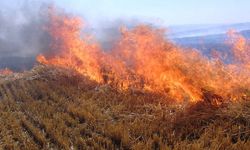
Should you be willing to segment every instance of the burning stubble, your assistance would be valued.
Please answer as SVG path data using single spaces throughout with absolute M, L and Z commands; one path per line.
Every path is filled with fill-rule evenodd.
M 224 101 L 244 98 L 245 91 L 250 89 L 249 53 L 250 49 L 247 40 L 237 34 L 233 34 L 231 44 L 234 61 L 228 64 L 218 59 L 209 59 L 198 51 L 194 49 L 185 49 L 178 46 L 165 39 L 164 30 L 158 29 L 143 25 L 140 25 L 132 29 L 121 28 L 121 36 L 117 39 L 114 47 L 108 51 L 103 50 L 100 45 L 96 42 L 88 35 L 83 35 L 81 31 L 84 24 L 80 18 L 68 15 L 51 8 L 49 15 L 49 22 L 47 30 L 51 39 L 50 51 L 58 53 L 51 55 L 39 55 L 36 60 L 43 64 L 72 69 L 89 78 L 101 84 L 107 84 L 121 90 L 133 89 L 158 93 L 165 95 L 169 99 L 173 99 L 176 101 L 181 101 L 188 100 L 194 102 L 209 99 L 214 99 L 214 104 L 219 104 Z

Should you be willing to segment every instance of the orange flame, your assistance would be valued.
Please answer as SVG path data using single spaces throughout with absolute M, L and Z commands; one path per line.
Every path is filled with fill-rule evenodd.
M 67 67 L 72 68 L 82 74 L 90 77 L 90 78 L 99 82 L 101 81 L 101 79 L 99 71 L 100 69 L 98 61 L 100 51 L 99 51 L 97 46 L 93 44 L 89 44 L 88 42 L 81 38 L 81 32 L 80 32 L 82 25 L 82 21 L 78 18 L 72 18 L 68 16 L 64 15 L 54 15 L 53 9 L 50 16 L 51 21 L 48 30 L 51 35 L 53 39 L 51 49 L 53 51 L 60 51 L 59 55 L 48 60 L 44 56 L 40 55 L 36 58 L 40 63 L 47 64 L 51 64 L 59 66 Z
M 234 56 L 234 59 L 235 63 L 238 63 L 246 67 L 248 68 L 246 69 L 250 69 L 250 46 L 249 41 L 235 31 L 234 30 L 230 30 L 228 33 L 230 40 L 228 41 L 232 48 L 232 52 Z
M 13 73 L 13 71 L 7 68 L 3 69 L 0 69 L 0 75 L 9 75 Z
M 72 17 L 52 11 L 50 18 L 51 22 L 48 29 L 53 41 L 51 47 L 51 51 L 60 51 L 56 56 L 48 57 L 40 54 L 37 58 L 39 63 L 46 64 L 69 68 L 73 69 L 80 73 L 101 84 L 109 84 L 123 90 L 136 88 L 137 89 L 160 93 L 165 95 L 170 98 L 181 101 L 186 99 L 193 101 L 198 101 L 204 99 L 206 91 L 211 91 L 223 99 L 232 99 L 240 97 L 245 92 L 238 92 L 243 89 L 250 89 L 249 68 L 246 71 L 243 67 L 249 67 L 249 47 L 246 40 L 242 37 L 234 37 L 233 43 L 237 43 L 233 48 L 233 53 L 236 59 L 240 61 L 240 65 L 236 63 L 227 65 L 220 61 L 216 60 L 211 60 L 200 54 L 197 50 L 191 49 L 185 49 L 173 44 L 164 38 L 164 31 L 160 29 L 156 29 L 142 25 L 130 30 L 122 28 L 121 33 L 122 35 L 113 49 L 107 52 L 103 51 L 97 44 L 81 35 L 82 22 L 80 18 Z

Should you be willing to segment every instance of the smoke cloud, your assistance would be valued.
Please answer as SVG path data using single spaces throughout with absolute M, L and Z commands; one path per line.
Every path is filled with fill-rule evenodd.
M 6 1 L 0 1 L 0 7 L 1 5 L 0 14 L 0 68 L 9 68 L 15 71 L 19 71 L 29 69 L 36 63 L 36 55 L 41 54 L 49 55 L 55 53 L 55 52 L 50 51 L 50 45 L 51 39 L 49 34 L 46 28 L 49 23 L 49 18 L 48 11 L 50 7 L 56 5 L 54 1 L 50 0 L 10 0 Z M 122 19 L 118 20 L 113 20 L 100 22 L 95 26 L 86 26 L 84 31 L 94 36 L 95 40 L 97 40 L 105 50 L 111 49 L 115 40 L 119 39 L 120 33 L 119 29 L 123 26 L 130 28 L 134 27 L 139 24 L 151 24 L 144 21 L 137 19 Z M 69 15 L 75 12 L 72 10 L 67 10 Z M 59 10 L 60 11 L 66 11 L 64 10 Z
M 49 3 L 48 1 L 22 0 L 18 1 L 10 0 L 8 1 L 0 1 L 1 8 L 0 13 L 0 68 L 8 67 L 12 69 L 17 70 L 27 69 L 33 66 L 35 60 L 35 56 L 40 53 L 45 53 L 49 49 L 49 45 L 50 39 L 49 35 L 44 28 L 48 22 L 48 17 L 46 9 L 48 9 Z

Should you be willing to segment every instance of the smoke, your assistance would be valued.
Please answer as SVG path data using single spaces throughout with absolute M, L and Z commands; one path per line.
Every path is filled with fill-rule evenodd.
M 124 27 L 128 29 L 131 29 L 141 25 L 146 25 L 152 27 L 159 27 L 154 23 L 152 23 L 147 20 L 145 20 L 137 18 L 124 18 L 120 19 L 106 21 L 101 21 L 96 24 L 92 29 L 88 29 L 86 30 L 90 30 L 91 33 L 101 45 L 104 50 L 110 50 L 121 36 L 121 32 L 120 30 Z
M 43 1 L 27 0 L 22 0 L 18 1 L 12 0 L 7 1 L 0 1 L 1 10 L 0 11 L 0 68 L 8 67 L 15 70 L 19 70 L 31 68 L 35 61 L 35 56 L 41 53 L 45 53 L 49 48 L 50 37 L 45 28 L 48 21 L 47 9 L 50 5 L 48 1 L 42 0 Z
M 29 69 L 36 63 L 36 56 L 40 54 L 45 54 L 49 55 L 53 53 L 50 48 L 51 37 L 46 29 L 49 24 L 49 17 L 48 10 L 50 7 L 55 5 L 55 2 L 51 0 L 10 0 L 6 1 L 0 1 L 0 7 L 1 5 L 0 14 L 0 68 L 9 68 L 18 71 L 22 70 Z M 138 19 L 121 19 L 119 20 L 100 21 L 97 26 L 86 26 L 84 33 L 86 32 L 94 36 L 95 40 L 97 40 L 104 49 L 111 49 L 112 45 L 116 42 L 115 40 L 119 39 L 120 33 L 119 29 L 123 26 L 130 28 L 134 27 L 139 24 L 150 24 Z M 74 13 L 74 10 L 69 10 L 68 14 Z M 65 11 L 64 9 L 59 11 Z

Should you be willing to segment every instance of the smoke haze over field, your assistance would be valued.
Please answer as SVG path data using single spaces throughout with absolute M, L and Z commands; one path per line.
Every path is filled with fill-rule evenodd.
M 22 0 L 18 1 L 12 0 L 6 1 L 0 1 L 0 7 L 1 5 L 0 14 L 0 23 L 1 21 L 0 28 L 0 68 L 8 67 L 15 70 L 21 70 L 28 69 L 34 65 L 35 61 L 35 56 L 42 52 L 46 52 L 49 47 L 49 43 L 50 39 L 48 33 L 44 29 L 48 21 L 48 18 L 46 13 L 49 5 L 47 1 Z
M 12 0 L 7 1 L 0 1 L 0 6 L 2 6 L 0 10 L 0 68 L 8 67 L 15 70 L 19 70 L 28 69 L 32 67 L 35 63 L 35 58 L 38 54 L 43 53 L 43 54 L 50 53 L 49 49 L 50 43 L 50 38 L 49 33 L 45 30 L 48 25 L 48 10 L 50 6 L 55 6 L 55 2 L 47 0 L 38 1 L 34 0 L 22 0 L 18 1 Z M 101 22 L 99 23 L 101 24 L 92 28 L 84 23 L 86 32 L 91 32 L 102 45 L 107 48 L 110 48 L 110 43 L 119 36 L 119 28 L 121 25 L 128 26 L 133 26 L 139 22 L 138 20 L 115 20 L 117 21 Z M 67 10 L 60 10 L 63 11 L 69 11 Z M 72 9 L 70 13 L 73 13 Z
M 1 57 L 31 57 L 36 55 L 42 51 L 48 50 L 49 41 L 49 37 L 47 33 L 43 29 L 47 21 L 46 12 L 46 8 L 48 5 L 44 2 L 42 3 L 34 1 L 22 0 L 17 2 L 11 1 L 6 2 L 1 0 L 0 5 L 3 6 L 0 12 L 0 49 Z
M 48 9 L 52 6 L 63 8 L 58 11 L 65 11 L 68 13 L 72 13 L 82 17 L 84 21 L 84 32 L 90 33 L 94 37 L 93 39 L 98 41 L 105 50 L 111 48 L 113 43 L 117 40 L 120 35 L 119 29 L 123 26 L 131 28 L 139 24 L 146 24 L 152 26 L 165 27 L 171 24 L 165 24 L 174 21 L 170 18 L 166 18 L 166 13 L 170 14 L 170 16 L 175 14 L 176 21 L 181 19 L 185 20 L 179 9 L 174 11 L 180 11 L 180 13 L 174 13 L 172 9 L 167 10 L 162 8 L 162 6 L 177 6 L 178 0 L 177 3 L 168 2 L 168 4 L 157 1 L 151 6 L 151 2 L 148 1 L 142 4 L 139 3 L 140 0 L 135 2 L 129 1 L 126 3 L 119 1 L 115 1 L 111 3 L 113 1 L 101 1 L 97 0 L 91 1 L 43 0 L 9 0 L 7 1 L 0 1 L 0 69 L 3 68 L 8 67 L 14 70 L 22 70 L 31 68 L 35 63 L 35 58 L 39 53 L 47 54 L 51 53 L 49 48 L 51 40 L 49 33 L 45 30 L 49 22 L 48 13 Z M 217 25 L 210 29 L 205 25 L 205 29 L 199 25 L 195 26 L 171 26 L 166 34 L 173 38 L 176 37 L 182 37 L 188 35 L 194 35 L 206 33 L 210 33 L 217 34 Z M 244 24 L 244 29 L 250 29 L 249 24 Z M 224 32 L 225 30 L 223 25 L 219 30 Z M 155 13 L 156 7 L 159 12 Z M 180 4 L 180 8 L 185 7 Z M 131 6 L 131 9 L 126 7 Z M 215 27 L 216 33 L 214 30 Z

